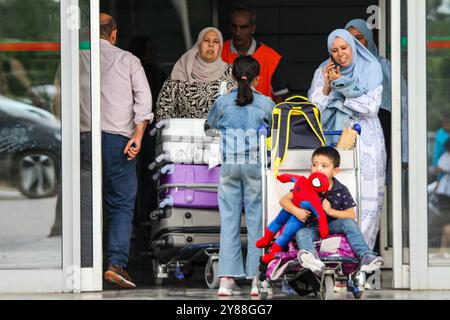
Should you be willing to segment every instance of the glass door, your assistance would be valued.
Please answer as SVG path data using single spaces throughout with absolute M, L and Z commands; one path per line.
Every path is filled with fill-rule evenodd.
M 409 49 L 409 61 L 410 141 L 409 145 L 410 151 L 410 243 L 411 289 L 450 289 L 450 252 L 449 248 L 450 226 L 450 178 L 448 173 L 450 169 L 450 147 L 449 143 L 450 123 L 450 96 L 449 91 L 450 79 L 449 75 L 450 67 L 450 1 L 421 0 L 409 3 L 408 13 Z
M 74 292 L 101 290 L 101 213 L 99 185 L 101 168 L 97 151 L 89 153 L 90 144 L 84 143 L 84 132 L 91 132 L 92 136 L 99 137 L 99 95 L 98 2 L 86 0 L 0 0 L 0 241 L 0 293 L 15 292 Z M 90 11 L 97 12 L 92 18 Z M 89 171 L 90 165 L 96 169 Z
M 0 169 L 0 291 L 31 291 L 40 288 L 46 291 L 60 289 L 62 285 L 63 252 L 62 211 L 62 186 L 64 182 L 62 178 L 62 125 L 60 107 L 61 93 L 57 85 L 61 70 L 60 21 L 60 3 L 56 1 L 29 1 L 7 0 L 0 3 Z

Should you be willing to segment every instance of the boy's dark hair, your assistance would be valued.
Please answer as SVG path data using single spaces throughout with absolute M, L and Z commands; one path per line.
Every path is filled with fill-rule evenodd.
M 234 77 L 238 83 L 238 91 L 237 98 L 236 102 L 238 106 L 244 106 L 253 103 L 253 92 L 251 87 L 251 83 L 255 77 L 259 76 L 260 70 L 260 66 L 258 61 L 251 56 L 240 56 L 234 60 L 232 71 Z
M 324 156 L 328 158 L 332 161 L 335 168 L 340 167 L 341 158 L 339 153 L 335 148 L 326 146 L 328 147 L 321 147 L 315 150 L 313 154 L 311 159 L 312 159 L 317 156 Z
M 448 152 L 450 152 L 450 138 L 448 139 L 447 139 L 444 146 L 445 146 L 445 150 Z
M 248 7 L 244 6 L 237 6 L 233 8 L 232 8 L 230 12 L 230 19 L 232 19 L 232 18 L 235 13 L 239 13 L 243 12 L 249 14 L 251 18 L 251 24 L 254 25 L 256 24 L 256 15 L 255 11 Z

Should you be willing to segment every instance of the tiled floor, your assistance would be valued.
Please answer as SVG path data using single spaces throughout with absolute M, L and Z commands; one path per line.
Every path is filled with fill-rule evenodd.
M 180 286 L 176 286 L 145 288 L 134 290 L 123 291 L 117 290 L 112 290 L 96 293 L 68 294 L 0 294 L 0 300 L 11 300 L 22 299 L 45 300 L 51 299 L 64 300 L 165 300 L 257 300 L 260 298 L 254 298 L 249 296 L 250 286 L 242 286 L 244 294 L 230 298 L 222 298 L 217 296 L 217 291 L 208 289 L 200 284 L 196 287 L 195 285 L 189 288 L 184 288 Z M 381 289 L 383 290 L 365 290 L 362 300 L 450 300 L 450 291 L 417 291 Z M 282 292 L 280 286 L 274 287 L 274 295 L 269 299 L 276 300 L 297 300 L 301 299 L 314 300 L 318 300 L 320 297 L 309 296 L 303 299 L 297 295 L 288 295 Z M 354 300 L 353 296 L 349 293 L 345 292 L 335 292 L 335 300 Z

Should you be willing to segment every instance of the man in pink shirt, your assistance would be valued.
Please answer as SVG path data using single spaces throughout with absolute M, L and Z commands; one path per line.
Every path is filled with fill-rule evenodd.
M 107 253 L 107 262 L 108 268 L 104 275 L 104 279 L 125 289 L 133 289 L 135 285 L 126 271 L 128 260 L 133 218 L 137 188 L 136 163 L 135 159 L 141 148 L 142 139 L 146 126 L 153 120 L 151 91 L 143 68 L 139 59 L 130 53 L 116 47 L 117 33 L 117 26 L 113 18 L 107 14 L 101 13 L 100 20 L 101 84 L 101 118 L 102 140 L 103 184 L 104 210 L 107 217 L 108 226 Z

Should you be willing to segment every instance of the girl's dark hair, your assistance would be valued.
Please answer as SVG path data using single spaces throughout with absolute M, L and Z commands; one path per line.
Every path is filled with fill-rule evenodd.
M 234 60 L 232 71 L 233 76 L 237 80 L 238 84 L 238 91 L 237 98 L 236 102 L 238 106 L 244 106 L 253 103 L 253 93 L 250 83 L 260 74 L 260 66 L 257 60 L 250 56 L 240 56 Z

